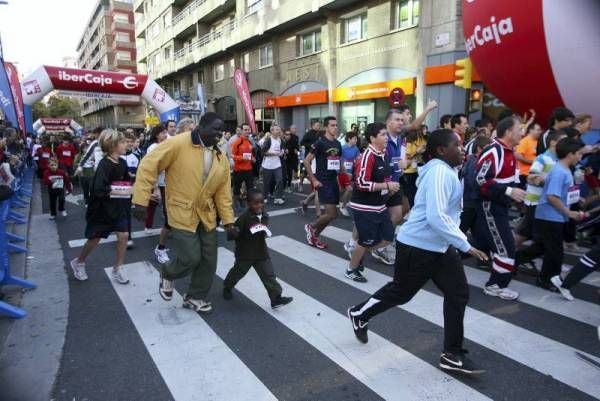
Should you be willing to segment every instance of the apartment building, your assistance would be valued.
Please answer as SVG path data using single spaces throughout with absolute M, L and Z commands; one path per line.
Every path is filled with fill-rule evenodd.
M 441 113 L 464 111 L 465 93 L 452 85 L 454 60 L 465 56 L 460 19 L 462 2 L 451 0 L 134 0 L 139 69 L 157 80 L 174 98 L 185 97 L 195 98 L 198 84 L 203 85 L 209 108 L 217 112 L 231 126 L 245 121 L 244 111 L 234 89 L 232 77 L 236 67 L 246 71 L 256 119 L 260 128 L 267 129 L 274 119 L 286 127 L 294 123 L 302 133 L 314 120 L 321 120 L 328 115 L 336 115 L 341 123 L 341 129 L 348 130 L 351 125 L 383 120 L 390 107 L 388 97 L 393 88 L 401 88 L 414 112 L 420 112 L 429 96 L 440 100 L 441 108 L 431 115 L 430 124 L 434 125 Z
M 77 47 L 79 68 L 86 69 L 132 73 L 137 73 L 133 4 L 132 0 L 99 0 L 95 5 Z M 95 127 L 100 126 L 118 128 L 124 128 L 131 127 L 142 128 L 145 114 L 144 108 L 141 102 L 128 102 L 98 99 L 83 99 L 82 107 L 83 124 L 87 127 Z

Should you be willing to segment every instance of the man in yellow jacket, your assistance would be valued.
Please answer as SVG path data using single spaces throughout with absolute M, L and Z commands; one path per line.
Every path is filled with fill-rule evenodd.
M 133 198 L 135 218 L 144 218 L 149 200 L 160 172 L 165 171 L 166 183 L 166 203 L 175 257 L 162 267 L 159 291 L 162 298 L 168 301 L 172 299 L 174 285 L 173 281 L 191 274 L 191 282 L 183 303 L 183 307 L 199 312 L 210 312 L 213 306 L 206 299 L 216 271 L 217 263 L 217 217 L 228 231 L 235 230 L 228 158 L 216 145 L 223 128 L 223 121 L 214 113 L 205 113 L 195 131 L 180 134 L 162 143 L 155 150 L 143 158 L 137 172 Z

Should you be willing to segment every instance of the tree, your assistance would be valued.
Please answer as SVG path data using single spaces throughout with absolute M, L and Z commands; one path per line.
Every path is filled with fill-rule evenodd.
M 34 122 L 43 117 L 49 117 L 49 113 L 46 104 L 41 101 L 38 101 L 33 105 L 32 110 L 32 118 Z
M 49 117 L 58 118 L 70 118 L 76 120 L 81 120 L 81 114 L 80 105 L 78 101 L 73 99 L 54 95 L 49 98 L 47 106 Z

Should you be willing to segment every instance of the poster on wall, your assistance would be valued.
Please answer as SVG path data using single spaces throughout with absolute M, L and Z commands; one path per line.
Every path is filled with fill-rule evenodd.
M 368 117 L 366 116 L 358 116 L 357 119 L 358 130 L 360 134 L 364 134 L 366 130 L 366 127 L 368 123 Z

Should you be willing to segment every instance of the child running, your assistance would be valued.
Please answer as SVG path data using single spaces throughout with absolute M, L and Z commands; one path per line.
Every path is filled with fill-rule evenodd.
M 127 163 L 120 156 L 126 153 L 127 143 L 123 134 L 111 129 L 105 129 L 100 135 L 99 144 L 105 156 L 101 159 L 91 184 L 89 204 L 86 215 L 87 224 L 85 234 L 87 240 L 79 256 L 71 261 L 70 265 L 77 280 L 84 281 L 88 279 L 85 267 L 85 260 L 98 244 L 101 238 L 107 238 L 112 231 L 117 235 L 117 248 L 116 263 L 112 271 L 112 279 L 121 284 L 127 284 L 129 281 L 125 275 L 122 267 L 128 240 L 128 216 L 131 212 L 130 199 L 132 192 Z
M 440 360 L 440 366 L 443 370 L 474 374 L 483 372 L 465 358 L 463 346 L 464 332 L 463 322 L 465 309 L 469 298 L 469 289 L 461 259 L 457 250 L 468 253 L 482 260 L 487 260 L 487 255 L 470 245 L 466 236 L 459 230 L 459 222 L 463 191 L 462 186 L 454 169 L 463 163 L 464 153 L 460 139 L 452 130 L 441 129 L 433 132 L 428 141 L 425 160 L 431 159 L 419 170 L 418 185 L 415 201 L 407 222 L 401 226 L 397 236 L 397 246 L 393 281 L 384 286 L 366 301 L 349 308 L 347 312 L 358 340 L 363 343 L 368 343 L 368 323 L 371 318 L 391 308 L 409 302 L 422 287 L 431 279 L 442 292 L 444 296 L 444 345 Z
M 55 221 L 57 213 L 57 200 L 58 202 L 58 210 L 65 218 L 67 215 L 65 208 L 65 192 L 68 193 L 72 192 L 72 184 L 69 175 L 63 170 L 58 168 L 58 163 L 55 159 L 51 159 L 48 163 L 48 169 L 44 171 L 43 182 L 48 188 L 50 207 L 50 219 Z
M 224 279 L 223 297 L 227 300 L 231 300 L 233 296 L 232 290 L 235 286 L 248 272 L 250 268 L 254 267 L 266 290 L 271 301 L 271 307 L 275 309 L 290 303 L 294 298 L 282 296 L 282 288 L 276 279 L 265 238 L 272 235 L 268 227 L 268 216 L 264 210 L 264 195 L 257 189 L 249 189 L 247 196 L 248 208 L 234 223 L 236 229 L 227 237 L 235 239 L 235 264 Z

